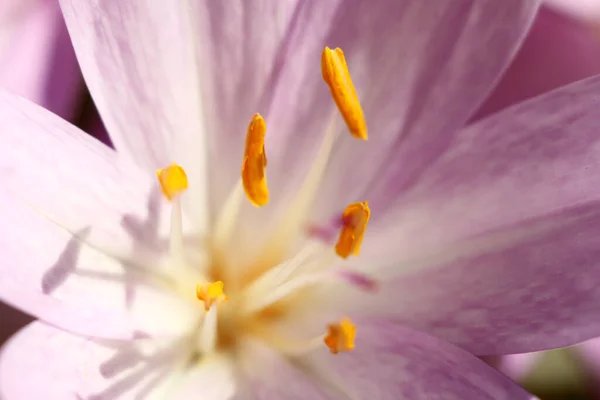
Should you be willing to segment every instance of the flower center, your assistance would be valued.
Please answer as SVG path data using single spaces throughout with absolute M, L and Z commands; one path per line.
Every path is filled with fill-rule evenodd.
M 295 338 L 280 329 L 290 317 L 310 307 L 317 308 L 322 295 L 316 293 L 318 287 L 329 284 L 344 284 L 368 291 L 375 289 L 376 285 L 371 279 L 359 273 L 332 267 L 337 262 L 358 255 L 370 216 L 369 204 L 365 201 L 348 205 L 334 227 L 339 233 L 335 246 L 310 236 L 294 256 L 280 263 L 280 256 L 257 260 L 256 266 L 241 276 L 232 274 L 229 257 L 224 246 L 230 239 L 236 218 L 244 196 L 256 207 L 263 207 L 270 201 L 266 175 L 267 159 L 265 151 L 266 123 L 261 114 L 254 114 L 248 126 L 240 180 L 223 206 L 210 239 L 211 265 L 196 282 L 183 281 L 183 286 L 196 285 L 196 297 L 203 307 L 197 347 L 201 353 L 234 349 L 241 335 L 251 335 L 266 341 L 284 353 L 297 354 L 325 344 L 332 354 L 353 350 L 357 326 L 347 317 L 323 327 L 320 334 L 307 338 Z M 366 123 L 342 51 L 325 48 L 322 57 L 322 73 L 334 100 L 352 135 L 363 140 L 367 139 Z M 156 172 L 164 197 L 172 203 L 170 251 L 174 263 L 187 266 L 183 244 L 181 195 L 188 187 L 187 175 L 181 166 L 174 164 Z M 313 192 L 325 167 L 332 143 L 330 130 L 326 135 L 322 149 L 303 185 L 299 190 L 298 199 L 291 207 L 309 207 L 311 203 L 309 193 Z M 275 230 L 274 237 L 279 240 L 304 222 L 296 217 L 282 224 L 281 230 Z M 302 216 L 302 212 L 291 213 Z

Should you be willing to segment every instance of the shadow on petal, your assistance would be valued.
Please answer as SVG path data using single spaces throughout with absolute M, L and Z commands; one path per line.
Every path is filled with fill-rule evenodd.
M 50 294 L 65 282 L 68 277 L 75 271 L 81 247 L 85 240 L 89 235 L 91 228 L 88 226 L 75 233 L 59 256 L 56 262 L 43 276 L 41 284 L 43 294 Z
M 121 221 L 121 225 L 126 231 L 135 241 L 136 245 L 142 243 L 149 247 L 152 247 L 159 244 L 160 240 L 158 231 L 161 214 L 160 205 L 160 194 L 156 187 L 149 195 L 147 203 L 147 216 L 145 220 L 143 220 L 136 216 L 129 214 L 125 215 Z
M 100 392 L 86 396 L 77 395 L 82 399 L 91 400 L 97 400 L 111 398 L 116 398 L 125 394 L 135 393 L 135 399 L 145 399 L 165 379 L 172 373 L 172 366 L 176 364 L 178 357 L 179 341 L 173 342 L 163 348 L 157 348 L 152 355 L 145 354 L 138 347 L 136 341 L 126 343 L 118 348 L 112 357 L 100 364 L 99 371 L 102 376 L 107 379 L 116 379 L 112 384 Z M 116 377 L 123 374 L 121 378 Z

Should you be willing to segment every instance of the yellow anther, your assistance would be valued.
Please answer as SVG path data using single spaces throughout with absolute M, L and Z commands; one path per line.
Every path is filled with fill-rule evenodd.
M 323 78 L 329 87 L 333 98 L 346 123 L 349 130 L 352 135 L 362 140 L 367 140 L 368 136 L 367 127 L 363 112 L 347 66 L 343 51 L 339 48 L 332 50 L 327 46 L 322 53 L 321 65 Z
M 245 145 L 244 158 L 241 173 L 244 190 L 248 198 L 253 205 L 260 207 L 268 203 L 269 197 L 265 171 L 266 170 L 267 160 L 264 147 L 264 143 L 266 131 L 266 122 L 259 113 L 253 115 L 248 127 Z
M 222 281 L 217 281 L 212 283 L 204 285 L 198 284 L 196 287 L 196 294 L 198 299 L 204 302 L 205 310 L 208 311 L 215 302 L 222 301 L 228 301 L 228 297 L 223 292 L 224 285 Z
M 188 188 L 188 183 L 187 176 L 183 168 L 175 163 L 166 168 L 157 170 L 156 172 L 163 193 L 168 200 L 172 200 L 177 195 L 184 191 Z
M 350 318 L 343 318 L 339 323 L 328 325 L 328 331 L 324 339 L 324 343 L 328 346 L 332 354 L 338 354 L 339 352 L 352 351 L 355 347 L 356 327 Z
M 342 216 L 342 227 L 335 249 L 337 254 L 344 259 L 351 255 L 359 255 L 360 251 L 360 247 L 363 239 L 370 216 L 370 210 L 367 202 L 359 202 L 347 206 Z

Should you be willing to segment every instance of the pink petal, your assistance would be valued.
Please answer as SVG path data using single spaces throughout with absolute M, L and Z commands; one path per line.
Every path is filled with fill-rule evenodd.
M 135 328 L 129 312 L 139 306 L 154 317 L 154 326 L 161 331 L 163 327 L 175 328 L 176 322 L 164 324 L 164 320 L 156 317 L 153 307 L 158 306 L 166 317 L 172 313 L 172 302 L 161 297 L 150 286 L 140 284 L 140 273 L 129 275 L 125 273 L 135 267 L 102 253 L 103 249 L 123 258 L 142 253 L 145 246 L 157 247 L 148 236 L 159 237 L 157 221 L 150 224 L 146 221 L 157 217 L 145 209 L 154 184 L 131 163 L 124 160 L 113 151 L 44 109 L 7 93 L 0 93 L 0 128 L 2 132 L 4 153 L 0 159 L 0 171 L 2 175 L 0 218 L 1 225 L 0 244 L 2 251 L 0 299 L 52 324 L 87 335 L 112 336 L 130 335 Z M 124 291 L 129 286 L 136 296 L 134 302 Z M 131 262 L 139 261 L 135 256 Z
M 361 398 L 373 397 L 381 400 L 410 399 L 432 399 L 437 398 L 462 400 L 507 399 L 513 400 L 522 399 L 532 400 L 532 396 L 494 369 L 475 357 L 443 341 L 411 330 L 399 328 L 380 320 L 357 321 L 357 337 L 355 350 L 337 357 L 330 357 L 330 361 L 348 385 L 354 387 Z
M 536 18 L 535 22 L 520 50 L 513 62 L 492 94 L 474 118 L 476 120 L 522 100 L 527 99 L 565 85 L 600 73 L 600 38 L 583 22 L 555 11 L 548 7 L 542 7 Z
M 187 400 L 197 398 L 201 393 L 202 399 L 213 400 L 255 400 L 254 396 L 246 391 L 240 391 L 238 385 L 236 373 L 238 372 L 232 360 L 222 356 L 217 359 L 213 359 L 209 356 L 195 367 L 189 368 L 173 390 L 174 393 L 168 397 L 177 400 Z
M 201 178 L 204 159 L 192 141 L 204 127 L 210 134 L 210 165 L 219 165 L 218 176 L 211 183 L 210 191 L 213 207 L 219 206 L 239 176 L 239 156 L 247 123 L 254 112 L 261 112 L 268 120 L 270 165 L 299 166 L 298 170 L 280 167 L 271 169 L 270 178 L 276 199 L 291 185 L 294 190 L 333 113 L 333 103 L 319 74 L 320 53 L 326 44 L 345 48 L 369 120 L 381 139 L 361 156 L 373 159 L 399 135 L 416 139 L 406 147 L 409 155 L 429 141 L 421 132 L 437 135 L 441 130 L 460 126 L 487 94 L 515 51 L 526 31 L 537 7 L 537 1 L 473 2 L 458 8 L 450 1 L 444 10 L 434 10 L 415 0 L 376 2 L 343 0 L 306 7 L 300 2 L 266 2 L 251 7 L 243 2 L 233 5 L 208 2 L 194 3 L 199 8 L 134 6 L 129 3 L 78 2 L 63 0 L 61 4 L 90 88 L 117 149 L 126 150 L 144 166 L 155 168 L 179 156 L 181 164 Z M 348 170 L 355 186 L 364 173 L 371 177 L 381 165 L 372 163 L 365 171 Z M 340 151 L 344 165 L 355 156 L 353 142 L 347 151 Z M 196 82 L 196 64 L 201 67 L 200 88 Z M 202 94 L 202 103 L 197 96 L 196 87 Z M 476 57 L 484 64 L 469 62 Z
M 89 88 L 117 149 L 129 155 L 150 171 L 172 162 L 174 141 L 189 135 L 200 135 L 202 131 L 196 67 L 193 57 L 195 36 L 189 31 L 189 22 L 186 5 L 159 4 L 146 2 L 138 4 L 131 1 L 118 2 L 61 0 L 60 4 L 80 63 Z
M 142 2 L 93 0 L 89 1 L 61 0 L 60 4 L 85 78 L 93 98 L 116 149 L 132 158 L 147 171 L 151 172 L 175 162 L 183 166 L 192 183 L 188 191 L 195 205 L 192 210 L 197 221 L 205 221 L 204 209 L 201 203 L 206 196 L 204 185 L 205 170 L 204 117 L 200 96 L 199 71 L 195 58 L 196 46 L 202 40 L 190 26 L 195 21 L 190 15 L 189 4 L 184 2 L 170 3 L 147 0 Z
M 532 398 L 508 379 L 478 359 L 448 344 L 422 334 L 402 329 L 396 329 L 377 322 L 370 321 L 360 327 L 355 351 L 334 357 L 323 351 L 320 358 L 310 359 L 311 363 L 299 362 L 295 368 L 281 357 L 265 348 L 255 348 L 246 360 L 253 363 L 241 365 L 249 375 L 251 387 L 240 389 L 235 399 L 249 398 L 264 399 L 328 399 L 327 392 L 332 388 L 323 389 L 324 381 L 318 382 L 318 378 L 329 379 L 329 373 L 310 378 L 298 367 L 302 365 L 314 366 L 313 371 L 326 371 L 326 363 L 330 363 L 339 375 L 344 388 L 356 393 L 360 399 L 376 395 L 376 399 L 407 399 L 437 398 L 466 400 L 505 399 L 515 400 Z M 121 357 L 121 368 L 113 373 L 111 368 L 118 365 L 119 346 L 103 345 L 60 331 L 39 323 L 33 323 L 14 337 L 3 349 L 0 360 L 0 393 L 7 398 L 40 398 L 55 399 L 74 398 L 103 393 L 106 398 L 115 398 L 118 393 L 133 396 L 151 382 L 154 370 L 146 365 L 138 366 L 129 359 Z M 190 371 L 177 386 L 180 396 L 195 387 L 209 400 L 221 400 L 233 383 L 226 366 L 211 362 L 208 369 L 199 367 Z M 168 365 L 158 365 L 160 372 L 172 373 Z M 134 375 L 138 372 L 137 379 L 125 380 L 127 373 Z M 27 376 L 27 385 L 22 379 Z
M 140 391 L 146 382 L 141 379 L 126 380 L 127 372 L 135 374 L 134 363 L 131 368 L 125 367 L 127 360 L 121 358 L 124 374 L 114 376 L 108 372 L 117 359 L 119 353 L 118 346 L 101 345 L 87 339 L 69 334 L 38 322 L 34 322 L 14 336 L 3 348 L 0 354 L 0 391 L 2 398 L 13 399 L 32 399 L 36 398 L 53 400 L 74 399 L 109 399 L 117 398 L 115 394 L 128 394 L 132 396 L 136 391 Z M 151 367 L 145 370 L 150 375 Z
M 123 244 L 126 248 L 134 241 L 122 226 L 124 219 L 144 221 L 148 213 L 147 204 L 149 197 L 156 197 L 156 182 L 134 164 L 73 126 L 45 110 L 6 92 L 0 92 L 0 123 L 6 150 L 0 160 L 3 182 L 2 189 L 11 194 L 12 202 L 17 201 L 39 213 L 40 217 L 59 223 L 64 229 L 72 233 L 88 226 L 95 227 L 89 234 L 89 241 L 103 248 L 113 248 Z M 160 200 L 155 207 L 161 206 Z
M 421 1 L 393 1 L 374 10 L 382 14 L 376 19 L 369 6 L 368 13 L 373 19 L 362 17 L 366 10 L 355 9 L 357 19 L 361 21 L 358 29 L 344 18 L 336 25 L 339 43 L 358 46 L 357 59 L 349 55 L 350 70 L 357 70 L 357 89 L 362 101 L 371 136 L 366 144 L 345 136 L 335 148 L 336 157 L 332 162 L 332 173 L 324 185 L 325 189 L 319 200 L 335 199 L 334 210 L 338 211 L 350 202 L 370 200 L 374 220 L 388 204 L 411 187 L 431 162 L 449 147 L 454 135 L 467 121 L 490 92 L 518 49 L 537 11 L 537 2 L 514 0 L 497 2 L 466 1 L 457 6 L 455 2 L 447 1 L 433 9 Z
M 600 4 L 595 0 L 545 0 L 549 5 L 564 13 L 569 14 L 579 19 L 583 20 L 596 21 L 596 22 L 600 21 Z
M 5 0 L 0 17 L 1 28 L 0 35 L 0 85 L 39 104 L 66 119 L 74 119 L 76 111 L 76 104 L 83 91 L 83 83 L 77 62 L 57 1 Z
M 47 399 L 51 400 L 76 399 L 96 400 L 129 399 L 167 399 L 186 400 L 200 396 L 204 400 L 234 400 L 233 395 L 237 388 L 235 370 L 228 360 L 204 360 L 195 367 L 188 364 L 182 371 L 177 368 L 182 361 L 179 357 L 192 356 L 192 354 L 147 352 L 140 356 L 128 342 L 97 342 L 69 334 L 35 321 L 16 335 L 4 346 L 0 355 L 0 396 L 7 399 Z M 255 399 L 247 393 L 237 393 L 235 400 Z
M 114 356 L 115 350 L 108 347 L 100 346 L 89 340 L 69 334 L 38 322 L 34 322 L 14 336 L 3 348 L 0 354 L 0 392 L 3 398 L 16 399 L 42 398 L 47 399 L 77 399 L 77 394 L 82 395 L 92 389 L 108 384 L 99 371 L 99 365 Z
M 331 355 L 324 346 L 305 359 L 294 360 L 292 364 L 273 353 L 262 352 L 262 358 L 255 360 L 251 374 L 258 399 L 329 399 L 345 398 L 391 400 L 401 399 L 406 400 L 434 399 L 457 400 L 531 400 L 532 396 L 503 375 L 477 358 L 440 340 L 412 331 L 391 326 L 380 321 L 357 321 L 356 348 L 351 352 Z
M 544 355 L 544 352 L 535 352 L 531 353 L 515 354 L 511 355 L 501 356 L 497 366 L 495 367 L 512 379 L 518 382 L 522 382 L 535 368 L 539 363 Z
M 416 143 L 406 145 L 408 153 L 428 141 L 421 132 L 437 135 L 442 129 L 461 126 L 488 93 L 520 43 L 535 13 L 537 2 L 516 0 L 484 3 L 473 1 L 458 7 L 450 0 L 441 8 L 433 9 L 416 0 L 370 2 L 365 0 L 340 0 L 315 4 L 293 1 L 266 1 L 258 4 L 201 2 L 191 19 L 197 29 L 198 61 L 202 71 L 201 85 L 211 158 L 208 165 L 219 165 L 218 171 L 211 183 L 212 208 L 218 208 L 239 176 L 240 159 L 247 125 L 252 114 L 259 112 L 268 120 L 267 151 L 271 167 L 269 174 L 274 200 L 280 199 L 288 190 L 295 190 L 334 113 L 334 105 L 320 74 L 320 54 L 325 46 L 340 46 L 345 52 L 374 135 L 371 143 L 358 145 L 346 133 L 338 150 L 345 166 L 355 158 L 354 147 L 360 147 L 361 157 L 373 159 L 392 142 L 410 136 Z M 153 46 L 136 45 L 128 54 L 128 68 L 117 67 L 121 62 L 109 64 L 109 75 L 126 74 L 146 75 L 146 49 L 156 50 L 163 55 L 187 45 L 186 31 L 179 34 L 185 41 L 173 50 L 163 49 L 154 32 L 166 30 L 161 36 L 170 37 L 170 24 L 154 23 L 152 19 L 129 6 L 118 6 L 126 18 L 109 18 L 116 10 L 108 9 L 105 16 L 85 12 L 82 2 L 72 9 L 64 6 L 68 22 L 77 12 L 84 21 L 80 29 L 86 29 L 100 23 L 110 34 L 104 36 L 71 30 L 78 49 L 79 35 L 86 34 L 87 48 L 108 47 L 105 39 L 112 41 L 113 35 L 128 43 L 145 43 L 152 40 Z M 367 173 L 371 175 L 382 165 L 372 162 L 351 164 L 347 173 L 353 180 L 352 188 Z M 186 74 L 174 70 L 159 76 L 171 81 L 175 79 L 184 80 L 186 89 L 192 87 Z M 159 93 L 152 79 L 152 85 L 145 84 L 145 93 Z M 181 56 L 172 56 L 180 67 L 185 61 Z M 114 133 L 109 119 L 105 118 L 109 132 Z M 109 54 L 122 54 L 124 50 L 110 50 Z M 338 131 L 346 131 L 338 120 Z M 106 108 L 100 104 L 101 114 L 106 114 Z M 156 14 L 162 16 L 164 12 L 157 9 Z M 347 180 L 340 183 L 347 189 Z M 111 79 L 124 84 L 123 79 Z
M 201 53 L 210 73 L 204 83 L 207 112 L 210 116 L 211 164 L 220 166 L 211 183 L 211 206 L 214 211 L 222 205 L 233 184 L 239 180 L 239 167 L 247 124 L 252 113 L 259 112 L 266 118 L 268 127 L 266 145 L 269 162 L 270 210 L 276 210 L 276 205 L 289 206 L 289 197 L 296 193 L 330 122 L 334 119 L 339 137 L 334 146 L 334 156 L 311 216 L 318 223 L 340 211 L 350 202 L 364 200 L 361 195 L 370 183 L 386 185 L 393 179 L 411 181 L 444 146 L 429 146 L 430 142 L 447 131 L 461 126 L 485 98 L 519 46 L 535 14 L 538 2 L 515 0 L 496 2 L 466 1 L 458 7 L 452 0 L 433 8 L 418 0 L 388 0 L 375 2 L 364 0 L 338 0 L 318 3 L 267 1 L 257 5 L 241 2 L 235 7 L 221 2 L 203 2 L 199 37 L 208 37 Z M 324 46 L 342 47 L 364 108 L 371 135 L 367 144 L 352 138 L 334 108 L 334 103 L 320 73 L 320 57 Z M 264 214 L 243 210 L 248 225 L 265 224 Z M 384 199 L 374 192 L 368 199 L 379 209 Z M 393 156 L 389 149 L 395 143 L 401 148 Z
M 336 392 L 337 396 L 328 396 L 325 388 L 321 386 L 318 380 L 312 379 L 300 368 L 294 365 L 285 357 L 261 342 L 255 341 L 242 342 L 242 351 L 240 361 L 241 370 L 245 374 L 249 386 L 246 390 L 252 393 L 256 400 L 270 400 L 274 399 L 293 400 L 309 399 L 314 400 L 326 400 L 338 398 L 344 398 Z
M 479 355 L 527 352 L 569 345 L 600 335 L 600 321 L 597 317 L 600 310 L 600 188 L 600 146 L 598 105 L 600 101 L 600 75 L 569 86 L 497 114 L 461 132 L 452 147 L 422 175 L 417 186 L 399 202 L 396 216 L 388 215 L 391 228 L 374 234 L 363 243 L 364 252 L 380 260 L 392 260 L 389 273 L 406 274 L 387 289 L 389 304 L 404 324 L 438 335 Z M 436 264 L 438 268 L 424 268 Z

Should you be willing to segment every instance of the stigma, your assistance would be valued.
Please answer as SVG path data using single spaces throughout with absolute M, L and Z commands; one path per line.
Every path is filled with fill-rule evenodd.
M 362 242 L 370 216 L 370 210 L 367 201 L 364 202 L 354 203 L 347 206 L 342 215 L 342 226 L 338 240 L 335 249 L 337 254 L 344 259 L 352 255 L 359 255 Z
M 323 341 L 330 350 L 331 354 L 336 354 L 353 350 L 355 346 L 356 328 L 351 319 L 346 317 L 342 319 L 339 323 L 327 325 L 328 331 Z
M 353 136 L 366 141 L 368 137 L 367 127 L 362 108 L 348 69 L 343 51 L 339 48 L 332 50 L 327 46 L 322 53 L 321 67 L 323 79 L 329 87 L 332 96 L 340 112 L 343 117 L 350 132 Z
M 251 203 L 257 207 L 265 206 L 269 200 L 269 193 L 266 180 L 266 170 L 267 160 L 264 145 L 266 130 L 266 125 L 265 121 L 259 113 L 253 115 L 248 127 L 246 137 L 244 156 L 241 173 L 244 190 Z
M 217 281 L 212 283 L 202 285 L 201 283 L 196 286 L 196 295 L 199 300 L 204 302 L 205 310 L 208 312 L 214 303 L 228 301 L 228 298 L 223 291 L 224 285 L 222 281 Z

